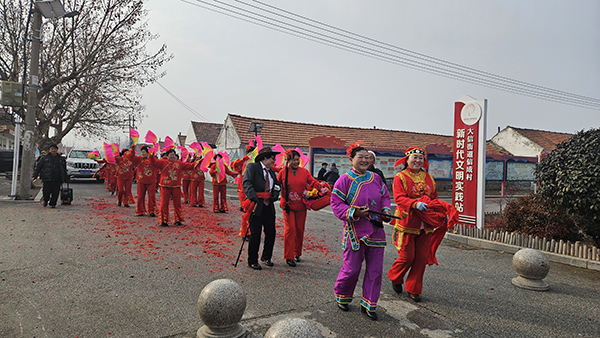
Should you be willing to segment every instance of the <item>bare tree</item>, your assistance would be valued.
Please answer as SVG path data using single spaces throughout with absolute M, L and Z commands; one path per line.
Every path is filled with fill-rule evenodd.
M 166 53 L 166 44 L 153 53 L 147 52 L 147 43 L 158 38 L 147 30 L 146 13 L 142 0 L 63 0 L 66 9 L 78 10 L 81 14 L 73 18 L 47 22 L 43 25 L 40 64 L 39 110 L 37 116 L 36 138 L 40 149 L 45 149 L 50 143 L 58 143 L 70 132 L 86 137 L 103 135 L 107 130 L 121 125 L 123 120 L 129 116 L 141 119 L 144 108 L 141 104 L 141 89 L 161 77 L 157 70 L 172 57 Z M 17 79 L 27 61 L 22 56 L 24 33 L 30 6 L 30 0 L 0 0 L 1 21 L 0 35 L 3 45 L 0 50 L 0 76 L 4 79 Z

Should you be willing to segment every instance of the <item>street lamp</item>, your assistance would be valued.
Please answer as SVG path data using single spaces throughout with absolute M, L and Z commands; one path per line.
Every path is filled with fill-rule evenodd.
M 41 37 L 42 17 L 48 18 L 53 21 L 67 17 L 73 17 L 79 14 L 79 11 L 66 12 L 60 0 L 43 0 L 33 1 L 35 5 L 33 15 L 32 31 L 31 38 L 32 44 L 31 48 L 30 71 L 28 86 L 28 96 L 26 109 L 25 124 L 23 139 L 23 150 L 20 177 L 20 186 L 19 193 L 17 197 L 23 199 L 30 199 L 31 178 L 32 174 L 31 170 L 34 151 L 34 127 L 36 122 L 35 118 L 38 107 L 37 90 L 39 86 L 39 57 Z
M 249 132 L 254 132 L 256 137 L 258 133 L 260 133 L 263 127 L 264 123 L 262 122 L 258 122 L 252 121 L 250 124 L 248 131 Z

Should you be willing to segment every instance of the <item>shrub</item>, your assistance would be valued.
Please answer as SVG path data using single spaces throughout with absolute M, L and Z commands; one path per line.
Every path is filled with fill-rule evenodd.
M 503 222 L 496 221 L 502 230 L 512 232 L 514 231 L 549 239 L 577 241 L 582 239 L 579 229 L 573 217 L 547 199 L 539 194 L 532 193 L 516 199 L 508 203 L 502 215 Z
M 600 246 L 600 129 L 591 129 L 587 131 L 581 131 L 557 146 L 550 154 L 539 163 L 534 172 L 536 179 L 540 186 L 540 194 L 569 213 L 577 222 L 579 227 Z

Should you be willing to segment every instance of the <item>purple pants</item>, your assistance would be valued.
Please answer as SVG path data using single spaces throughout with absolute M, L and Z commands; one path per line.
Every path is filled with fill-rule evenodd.
M 368 246 L 360 241 L 360 247 L 357 251 L 352 250 L 350 243 L 346 246 L 343 257 L 343 265 L 340 271 L 334 287 L 335 298 L 338 303 L 347 304 L 351 302 L 353 298 L 353 294 L 360 274 L 363 259 L 366 259 L 366 269 L 363 280 L 361 305 L 370 311 L 375 311 L 378 299 L 379 299 L 382 280 L 382 273 L 384 253 L 384 247 L 378 247 Z

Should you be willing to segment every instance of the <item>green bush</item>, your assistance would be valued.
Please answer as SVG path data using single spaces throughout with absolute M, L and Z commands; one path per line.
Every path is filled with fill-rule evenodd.
M 539 163 L 534 172 L 537 181 L 540 187 L 539 193 L 555 205 L 559 206 L 572 216 L 580 229 L 600 246 L 600 129 L 591 129 L 587 131 L 581 131 L 557 146 L 550 154 Z
M 501 216 L 495 219 L 491 219 L 488 226 L 511 232 L 517 232 L 549 239 L 577 241 L 582 239 L 579 229 L 574 219 L 561 208 L 552 204 L 552 202 L 538 194 L 532 193 L 511 201 L 506 206 Z

